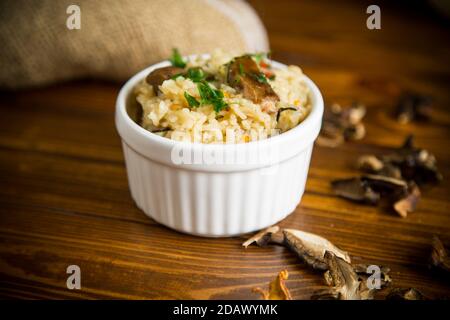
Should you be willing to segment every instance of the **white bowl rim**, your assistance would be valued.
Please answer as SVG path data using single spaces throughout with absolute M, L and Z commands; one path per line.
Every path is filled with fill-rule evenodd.
M 233 148 L 247 148 L 251 147 L 255 144 L 263 145 L 267 145 L 279 143 L 289 139 L 294 136 L 305 137 L 307 132 L 316 125 L 320 126 L 324 108 L 322 96 L 319 89 L 309 77 L 303 75 L 305 82 L 309 88 L 312 101 L 311 111 L 304 120 L 295 127 L 281 134 L 261 140 L 235 144 L 207 144 L 195 142 L 178 141 L 160 136 L 147 130 L 135 122 L 129 115 L 126 109 L 127 99 L 129 95 L 133 91 L 134 87 L 152 71 L 170 65 L 170 62 L 166 60 L 148 67 L 137 73 L 126 82 L 121 89 L 118 96 L 116 106 L 116 111 L 122 118 L 130 129 L 137 135 L 142 135 L 156 143 L 165 145 L 167 147 L 173 147 L 181 144 L 184 148 L 193 149 L 202 148 L 202 150 L 213 149 L 219 148 L 225 150 Z M 275 68 L 286 68 L 286 65 L 273 60 L 270 61 Z M 208 58 L 210 54 L 202 54 L 200 55 L 191 55 L 183 58 L 193 59 L 199 56 Z

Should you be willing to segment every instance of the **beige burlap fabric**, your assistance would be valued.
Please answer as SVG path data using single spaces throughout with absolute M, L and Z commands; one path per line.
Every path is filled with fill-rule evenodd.
M 0 4 L 0 67 L 0 86 L 14 88 L 46 84 L 58 81 L 83 77 L 91 77 L 111 79 L 122 81 L 144 67 L 168 57 L 173 47 L 177 47 L 184 54 L 209 52 L 216 48 L 238 51 L 263 51 L 268 49 L 266 33 L 258 17 L 247 3 L 237 0 L 134 0 L 130 1 L 118 0 L 97 1 L 85 0 L 55 0 L 8 1 L 2 0 Z M 72 4 L 79 5 L 81 14 L 81 30 L 69 30 L 66 26 L 66 21 L 69 16 L 66 12 L 67 7 Z

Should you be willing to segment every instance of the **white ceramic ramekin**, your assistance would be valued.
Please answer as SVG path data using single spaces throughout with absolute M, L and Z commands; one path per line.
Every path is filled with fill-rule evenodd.
M 152 70 L 169 65 L 166 61 L 149 67 L 133 76 L 121 89 L 116 102 L 116 127 L 121 136 L 131 194 L 138 207 L 157 222 L 179 231 L 195 235 L 216 237 L 231 236 L 254 231 L 273 225 L 284 218 L 294 210 L 300 201 L 304 191 L 314 141 L 320 130 L 323 111 L 323 99 L 317 86 L 305 75 L 305 80 L 311 92 L 312 110 L 306 119 L 296 127 L 280 135 L 256 142 L 230 145 L 214 145 L 180 142 L 161 137 L 146 130 L 133 121 L 131 105 L 135 105 L 132 88 Z M 272 156 L 258 161 L 221 163 L 207 162 L 190 164 L 173 161 L 173 149 L 182 148 L 183 152 L 202 153 L 217 153 L 233 159 L 254 153 L 272 152 Z M 274 68 L 286 68 L 283 64 L 273 62 Z

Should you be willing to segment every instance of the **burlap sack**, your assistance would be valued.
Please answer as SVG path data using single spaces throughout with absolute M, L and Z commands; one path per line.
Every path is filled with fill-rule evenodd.
M 184 54 L 209 52 L 217 48 L 242 52 L 247 51 L 266 51 L 268 47 L 266 33 L 258 17 L 246 2 L 235 0 L 135 0 L 131 1 L 117 0 L 100 1 L 86 0 L 55 0 L 7 1 L 2 0 L 0 4 L 0 67 L 0 86 L 13 88 L 45 84 L 58 81 L 82 77 L 91 77 L 112 79 L 122 81 L 137 71 L 151 64 L 169 58 L 172 47 L 177 47 Z M 67 19 L 71 15 L 65 12 L 71 3 L 80 6 L 81 29 L 69 30 L 66 25 Z

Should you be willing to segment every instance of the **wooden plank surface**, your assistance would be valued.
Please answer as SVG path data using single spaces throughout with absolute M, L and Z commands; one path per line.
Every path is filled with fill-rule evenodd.
M 244 299 L 259 298 L 250 289 L 266 285 L 280 270 L 287 268 L 291 274 L 287 284 L 296 299 L 307 299 L 324 285 L 321 275 L 307 268 L 282 247 L 250 248 L 245 250 L 240 245 L 246 236 L 223 239 L 205 239 L 177 233 L 157 224 L 137 209 L 130 197 L 120 142 L 113 121 L 114 102 L 120 85 L 88 81 L 80 81 L 43 88 L 16 92 L 1 92 L 0 98 L 0 297 L 33 299 L 56 298 L 207 299 Z M 382 5 L 382 30 L 370 31 L 365 26 L 365 2 L 272 1 L 251 1 L 268 28 L 274 59 L 299 66 L 318 84 L 327 102 L 345 102 L 357 100 L 366 104 L 368 111 L 366 119 L 367 136 L 362 141 L 349 143 L 335 149 L 315 146 L 305 194 L 300 206 L 280 225 L 318 233 L 349 252 L 355 262 L 379 264 L 390 267 L 394 287 L 417 287 L 432 298 L 450 296 L 449 282 L 432 274 L 427 267 L 431 236 L 439 234 L 446 243 L 450 241 L 449 187 L 450 153 L 448 146 L 450 118 L 449 112 L 450 52 L 448 23 L 420 6 Z M 354 163 L 359 154 L 382 153 L 400 144 L 409 132 L 415 135 L 418 146 L 427 148 L 436 155 L 444 180 L 440 185 L 425 189 L 417 211 L 402 219 L 380 208 L 354 204 L 333 196 L 329 180 L 358 174 Z M 435 103 L 431 122 L 399 126 L 390 114 L 399 94 L 405 89 L 414 90 L 433 96 Z M 80 265 L 82 273 L 82 289 L 70 291 L 66 287 L 66 267 L 72 264 Z

